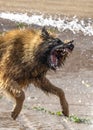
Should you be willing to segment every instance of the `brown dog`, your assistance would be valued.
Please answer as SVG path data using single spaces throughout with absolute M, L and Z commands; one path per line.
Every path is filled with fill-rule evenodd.
M 16 104 L 11 116 L 12 116 L 13 119 L 16 119 L 22 108 L 23 102 L 25 98 L 25 94 L 24 93 L 23 88 L 27 87 L 30 83 L 32 83 L 37 87 L 44 91 L 45 92 L 54 94 L 58 96 L 60 100 L 60 104 L 61 104 L 63 111 L 64 116 L 69 116 L 69 110 L 67 101 L 66 101 L 64 93 L 62 89 L 58 88 L 50 83 L 48 79 L 44 76 L 46 76 L 46 72 L 51 69 L 55 71 L 57 67 L 60 67 L 64 62 L 68 54 L 73 50 L 74 46 L 72 43 L 74 41 L 71 41 L 65 44 L 59 39 L 52 36 L 47 32 L 45 28 L 43 28 L 42 31 L 28 30 L 17 30 L 11 31 L 0 37 L 0 89 L 15 99 Z

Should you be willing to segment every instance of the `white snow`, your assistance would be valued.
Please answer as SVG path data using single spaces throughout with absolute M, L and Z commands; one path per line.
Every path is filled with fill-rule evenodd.
M 0 12 L 0 18 L 7 19 L 12 21 L 21 22 L 28 24 L 34 24 L 42 26 L 50 26 L 58 28 L 59 31 L 63 31 L 68 30 L 72 31 L 75 34 L 81 32 L 85 35 L 87 35 L 92 36 L 93 34 L 93 24 L 92 22 L 93 20 L 91 19 L 86 20 L 88 21 L 87 23 L 83 20 L 79 20 L 77 19 L 79 18 L 75 17 L 69 19 L 68 17 L 61 18 L 59 17 L 55 19 L 51 16 L 47 17 L 44 16 L 46 15 L 40 14 L 41 15 L 33 14 L 32 16 L 28 16 L 27 14 L 9 13 L 2 12 L 1 14 Z

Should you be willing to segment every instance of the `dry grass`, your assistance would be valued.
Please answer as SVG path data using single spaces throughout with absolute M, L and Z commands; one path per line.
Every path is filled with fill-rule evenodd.
M 0 11 L 5 11 L 20 12 L 24 13 L 22 12 L 30 12 L 30 14 L 33 10 L 33 12 L 37 12 L 42 11 L 40 12 L 48 13 L 53 15 L 58 14 L 70 16 L 77 15 L 79 17 L 86 17 L 90 18 L 89 17 L 93 18 L 93 0 L 64 0 L 66 1 L 58 0 L 7 0 L 3 1 L 5 0 L 0 0 Z

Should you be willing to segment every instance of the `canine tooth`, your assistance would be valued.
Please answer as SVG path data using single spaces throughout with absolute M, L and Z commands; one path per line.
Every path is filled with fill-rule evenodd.
M 64 49 L 64 52 L 66 52 L 66 49 Z
M 59 49 L 56 49 L 56 51 L 59 51 Z

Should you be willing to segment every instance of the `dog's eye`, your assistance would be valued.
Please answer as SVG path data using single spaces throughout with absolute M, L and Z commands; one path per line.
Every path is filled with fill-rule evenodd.
M 60 39 L 56 38 L 56 42 L 59 44 L 63 44 L 63 43 Z

